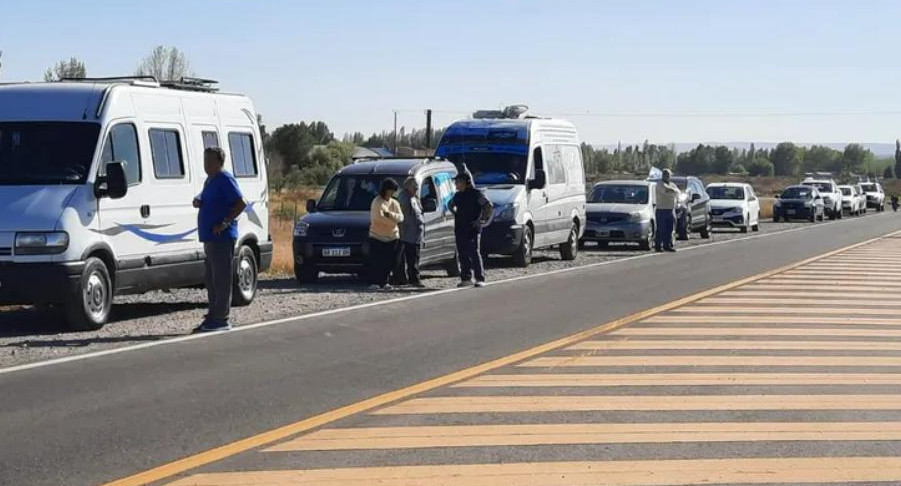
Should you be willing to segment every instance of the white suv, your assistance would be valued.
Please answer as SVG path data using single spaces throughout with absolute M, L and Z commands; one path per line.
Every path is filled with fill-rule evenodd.
M 885 209 L 885 194 L 882 185 L 877 182 L 862 182 L 860 185 L 866 195 L 866 207 L 871 208 L 875 208 L 879 213 Z
M 805 186 L 816 187 L 823 198 L 824 208 L 825 214 L 831 219 L 842 219 L 842 193 L 837 184 L 832 179 L 821 179 L 807 178 L 800 184 Z

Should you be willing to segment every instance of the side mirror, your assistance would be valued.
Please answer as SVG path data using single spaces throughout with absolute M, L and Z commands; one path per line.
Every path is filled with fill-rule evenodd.
M 781 195 L 782 194 L 778 194 L 778 193 L 774 195 L 774 199 L 780 199 Z
M 422 206 L 423 212 L 428 213 L 436 212 L 438 208 L 437 207 L 437 200 L 433 198 L 427 198 L 422 201 Z
M 529 181 L 528 185 L 528 189 L 544 189 L 547 184 L 547 177 L 546 172 L 542 169 L 538 169 L 540 170 L 536 170 L 535 177 Z
M 695 193 L 694 192 L 691 196 L 691 201 L 694 202 L 699 200 L 702 198 L 701 194 Z
M 121 199 L 127 194 L 128 188 L 127 178 L 125 172 L 124 163 L 120 162 L 111 162 L 106 165 L 106 175 L 98 177 L 95 184 L 95 196 L 98 198 L 108 197 L 112 199 Z
M 310 199 L 306 201 L 306 209 L 307 213 L 312 213 L 316 212 L 317 206 L 317 201 L 313 199 Z

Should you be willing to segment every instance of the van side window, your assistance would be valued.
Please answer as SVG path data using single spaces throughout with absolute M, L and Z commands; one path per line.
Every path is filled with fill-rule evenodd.
M 560 145 L 547 145 L 546 147 L 545 163 L 549 184 L 566 184 L 566 172 L 563 163 L 563 155 Z
M 244 133 L 229 133 L 229 144 L 235 177 L 254 177 L 258 175 L 253 139 L 252 135 Z
M 185 174 L 180 142 L 180 137 L 179 132 L 175 130 L 157 129 L 150 129 L 150 135 L 151 149 L 155 176 L 159 179 L 174 179 L 183 178 Z
M 129 123 L 124 123 L 115 126 L 111 129 L 103 148 L 100 175 L 105 175 L 107 163 L 123 161 L 128 185 L 138 185 L 141 181 L 141 161 L 136 129 L 134 125 Z
M 204 149 L 211 148 L 219 148 L 220 146 L 218 134 L 216 131 L 203 131 L 202 134 L 203 141 L 203 145 Z

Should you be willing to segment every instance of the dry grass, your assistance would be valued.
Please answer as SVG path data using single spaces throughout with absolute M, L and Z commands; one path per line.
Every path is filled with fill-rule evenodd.
M 775 198 L 766 198 L 762 197 L 760 200 L 760 219 L 772 219 L 773 215 L 773 206 L 775 202 Z
M 270 232 L 273 240 L 274 250 L 273 261 L 268 273 L 275 275 L 291 275 L 293 271 L 293 253 L 292 248 L 293 230 L 296 220 L 306 214 L 306 199 L 317 199 L 321 194 L 322 188 L 302 188 L 300 189 L 270 194 Z

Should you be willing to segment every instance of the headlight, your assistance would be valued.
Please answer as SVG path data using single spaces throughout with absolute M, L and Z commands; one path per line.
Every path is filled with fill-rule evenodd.
M 641 222 L 644 220 L 643 214 L 640 212 L 632 212 L 634 213 L 630 213 L 630 222 L 636 223 Z
M 516 218 L 517 211 L 520 205 L 516 203 L 511 203 L 496 207 L 495 212 L 494 221 L 502 222 L 505 221 L 514 221 Z
M 805 208 L 806 207 L 809 208 L 814 206 L 814 203 L 809 201 L 808 201 L 804 203 Z
M 18 255 L 32 255 L 55 254 L 63 253 L 69 247 L 69 237 L 67 233 L 63 232 L 31 232 L 27 233 L 17 233 L 15 240 L 15 253 Z
M 303 221 L 298 221 L 295 226 L 294 231 L 294 237 L 306 237 L 310 228 L 310 224 Z
M 733 215 L 739 215 L 743 214 L 743 209 L 740 207 L 732 207 L 734 208 L 729 208 L 725 210 L 724 215 L 732 216 Z

